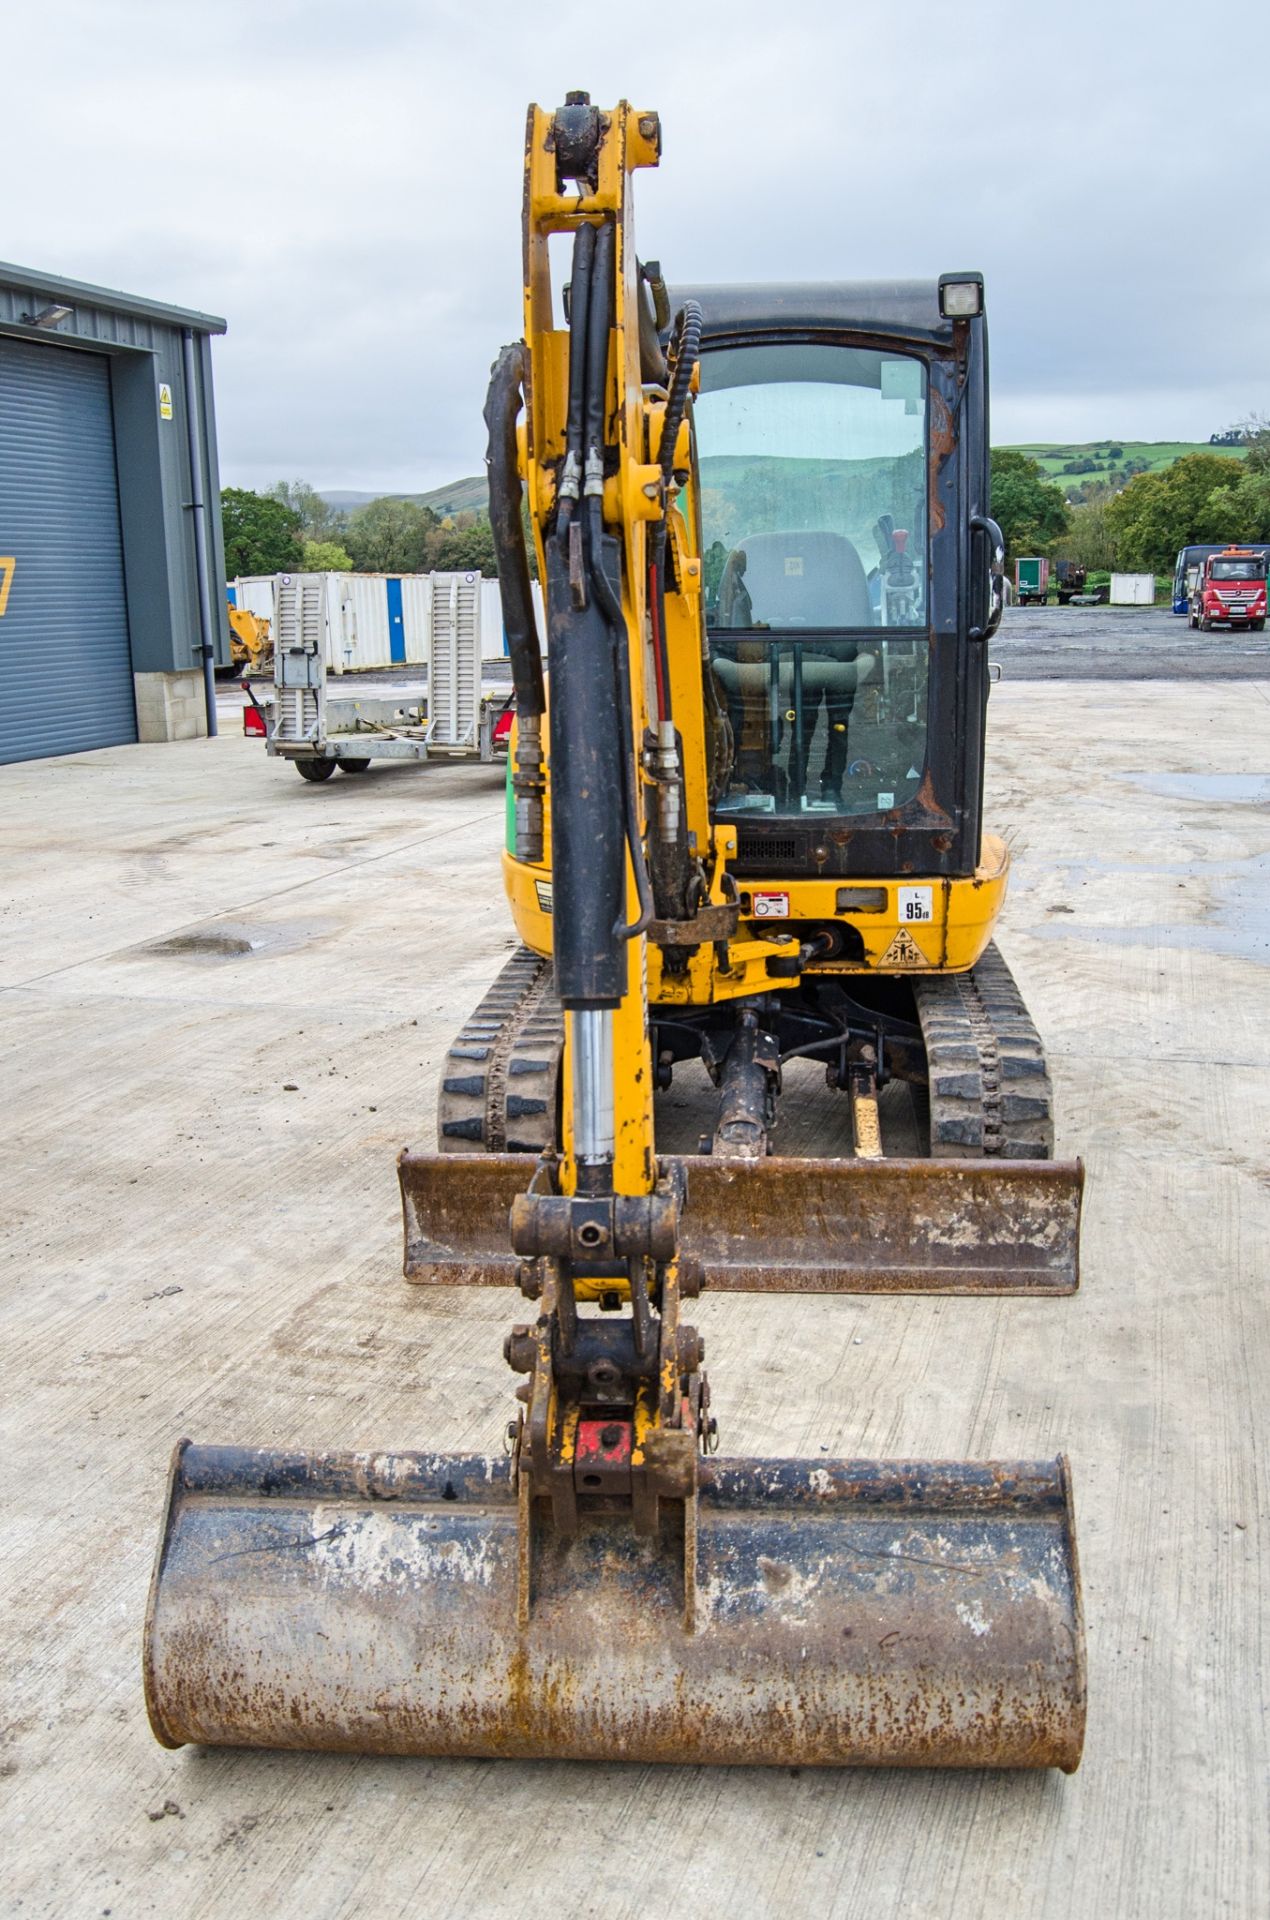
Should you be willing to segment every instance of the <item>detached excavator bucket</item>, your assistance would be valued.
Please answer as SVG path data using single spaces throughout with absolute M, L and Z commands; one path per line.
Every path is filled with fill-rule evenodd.
M 1084 1723 L 1083 1635 L 1066 1463 L 704 1462 L 696 1513 L 695 1583 L 682 1525 L 641 1540 L 625 1515 L 590 1515 L 571 1541 L 555 1537 L 545 1516 L 521 1536 L 510 1462 L 467 1455 L 288 1454 L 178 1446 L 147 1621 L 144 1672 L 150 1720 L 160 1741 L 367 1752 L 723 1764 L 1077 1767 Z
M 752 1291 L 1067 1294 L 1076 1291 L 1083 1168 L 1079 1161 L 894 1159 L 873 1161 L 769 1157 L 751 1161 L 684 1156 L 688 1195 L 681 1223 L 681 1253 L 698 1263 L 709 1288 Z M 405 1277 L 423 1284 L 514 1284 L 517 1260 L 510 1247 L 507 1223 L 513 1200 L 527 1189 L 536 1164 L 527 1154 L 427 1154 L 406 1152 L 398 1159 L 405 1223 Z

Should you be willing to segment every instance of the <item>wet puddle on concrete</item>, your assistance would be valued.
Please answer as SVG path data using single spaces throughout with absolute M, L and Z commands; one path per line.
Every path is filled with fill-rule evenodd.
M 231 922 L 206 923 L 127 950 L 128 957 L 157 957 L 208 963 L 231 961 L 260 954 L 276 954 L 294 951 L 315 937 L 331 931 L 336 923 L 325 920 L 316 922 L 270 924 Z
M 1270 773 L 1162 773 L 1125 772 L 1112 776 L 1164 798 L 1200 801 L 1213 801 L 1223 804 L 1270 805 Z
M 181 934 L 149 946 L 145 951 L 160 956 L 215 958 L 238 957 L 255 951 L 260 942 L 245 936 L 222 931 L 208 931 Z
M 1162 947 L 1219 953 L 1270 966 L 1270 904 L 1263 903 L 1254 916 L 1238 921 L 1223 913 L 1222 919 L 1204 923 L 1147 923 L 1133 926 L 1099 927 L 1066 923 L 1033 927 L 1032 932 L 1040 939 L 1068 939 L 1126 947 Z
M 1032 928 L 1038 938 L 1069 939 L 1119 946 L 1167 947 L 1221 953 L 1270 966 L 1270 855 L 1269 851 L 1232 859 L 1205 861 L 1133 862 L 1092 858 L 1054 863 L 1067 898 L 1042 910 L 1056 917 Z M 1080 922 L 1080 889 L 1104 875 L 1122 875 L 1180 885 L 1191 881 L 1204 892 L 1203 918 L 1103 926 Z M 1038 876 L 1021 891 L 1034 893 L 1042 887 Z M 1270 793 L 1270 777 L 1263 782 Z

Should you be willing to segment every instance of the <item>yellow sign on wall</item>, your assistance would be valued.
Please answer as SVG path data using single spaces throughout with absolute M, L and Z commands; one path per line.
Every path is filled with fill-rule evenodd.
M 171 420 L 173 416 L 172 390 L 169 384 L 161 383 L 158 390 L 159 394 L 159 406 L 160 418 L 164 420 Z
M 16 559 L 12 556 L 0 556 L 0 619 L 5 615 L 11 585 L 16 566 Z

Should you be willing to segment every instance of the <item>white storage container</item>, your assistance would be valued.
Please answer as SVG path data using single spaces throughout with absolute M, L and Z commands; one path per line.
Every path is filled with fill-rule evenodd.
M 250 611 L 254 616 L 269 620 L 272 629 L 275 618 L 275 575 L 241 577 L 230 583 L 227 592 L 236 607 Z
M 1109 599 L 1111 604 L 1128 605 L 1153 605 L 1155 596 L 1155 581 L 1153 573 L 1119 573 L 1113 572 L 1110 577 Z
M 500 588 L 498 580 L 483 580 L 481 590 L 481 609 L 483 658 L 487 660 L 506 655 L 508 650 L 503 620 Z M 540 646 L 545 654 L 546 634 L 543 598 L 541 584 L 535 580 L 530 586 Z
M 335 673 L 422 663 L 426 660 L 431 594 L 431 575 L 397 576 L 331 573 L 327 577 L 328 622 L 326 656 L 328 668 Z
M 270 621 L 272 633 L 278 633 L 279 585 L 286 582 L 285 598 L 290 605 L 293 587 L 308 598 L 324 585 L 326 611 L 324 649 L 327 670 L 335 674 L 426 664 L 434 626 L 448 633 L 455 593 L 463 600 L 465 624 L 476 620 L 483 660 L 495 660 L 507 653 L 499 583 L 470 572 L 448 574 L 390 575 L 362 574 L 291 575 L 239 577 L 226 588 L 235 605 Z M 541 587 L 535 581 L 532 591 L 540 644 L 545 646 L 545 625 Z

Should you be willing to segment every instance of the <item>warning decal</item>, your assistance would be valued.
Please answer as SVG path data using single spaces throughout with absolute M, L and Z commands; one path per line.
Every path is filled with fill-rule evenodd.
M 908 930 L 901 926 L 878 964 L 883 967 L 891 966 L 927 968 L 931 963 Z

